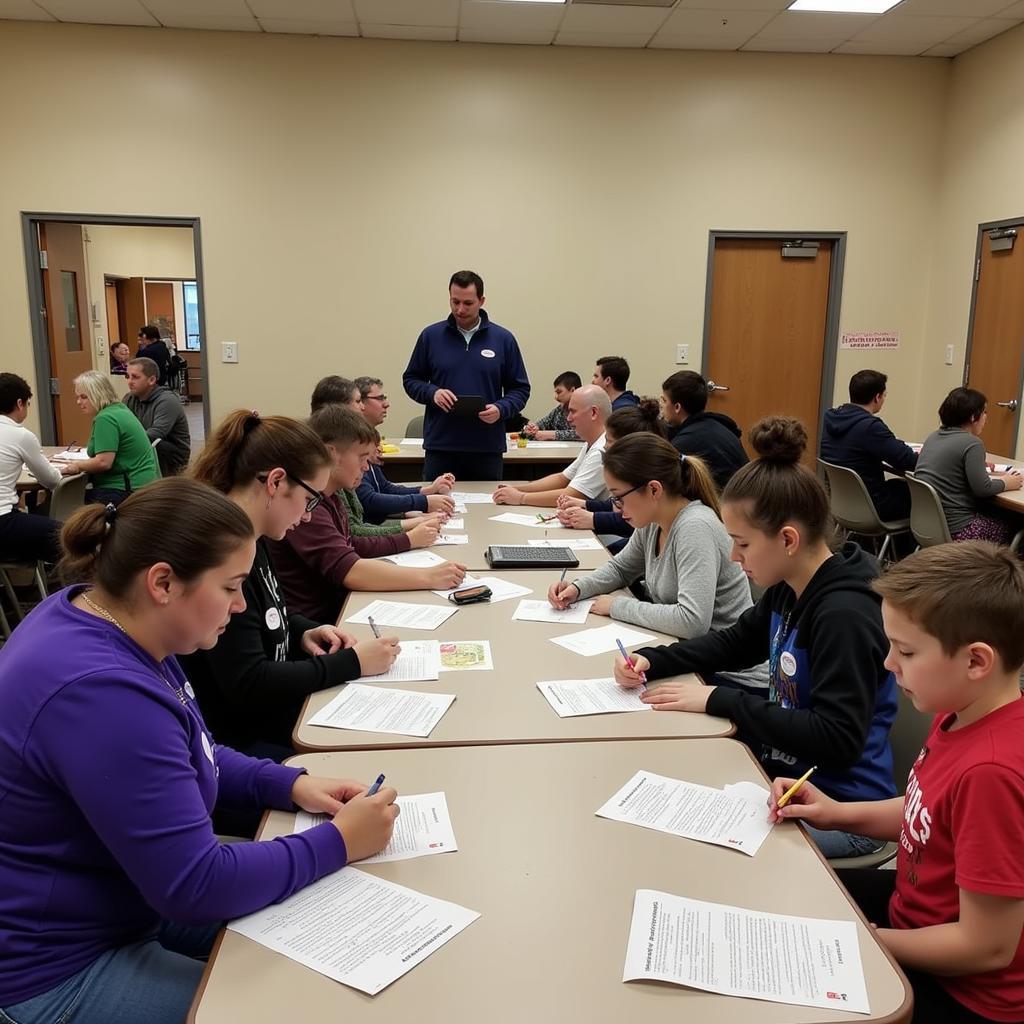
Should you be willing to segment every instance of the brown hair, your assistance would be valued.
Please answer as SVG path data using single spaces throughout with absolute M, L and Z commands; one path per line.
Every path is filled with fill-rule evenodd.
M 248 484 L 260 474 L 275 468 L 282 468 L 296 478 L 307 479 L 329 465 L 330 459 L 323 441 L 308 425 L 298 420 L 281 416 L 262 418 L 255 412 L 236 410 L 224 418 L 192 466 L 192 476 L 226 494 L 236 486 Z
M 714 481 L 705 463 L 695 456 L 682 455 L 665 438 L 646 432 L 637 432 L 615 442 L 614 446 L 602 452 L 603 466 L 612 476 L 631 486 L 640 486 L 652 481 L 659 481 L 670 496 L 700 501 L 720 517 L 719 499 Z
M 73 512 L 62 528 L 61 541 L 66 554 L 58 566 L 64 583 L 94 582 L 114 598 L 123 598 L 138 575 L 159 562 L 166 562 L 181 581 L 189 583 L 208 570 L 223 563 L 227 555 L 255 536 L 250 519 L 237 504 L 207 485 L 181 476 L 158 480 L 129 495 L 118 507 L 89 504 Z
M 739 469 L 728 482 L 722 494 L 722 503 L 747 503 L 746 516 L 755 528 L 767 534 L 775 534 L 788 522 L 797 522 L 802 526 L 806 541 L 831 543 L 833 530 L 828 496 L 816 476 L 799 462 L 807 446 L 808 437 L 805 427 L 797 419 L 775 416 L 760 420 L 749 430 L 748 439 L 758 458 Z
M 1017 671 L 1024 665 L 1024 567 L 1016 554 L 1006 547 L 983 541 L 964 541 L 922 549 L 895 564 L 871 586 L 881 597 L 938 640 L 947 657 L 974 641 L 986 643 L 998 653 L 1005 671 Z
M 614 411 L 606 420 L 605 429 L 613 434 L 617 440 L 635 432 L 644 431 L 664 436 L 664 429 L 660 417 L 660 406 L 658 400 L 649 396 L 639 399 L 637 406 L 627 406 Z
M 326 405 L 314 413 L 307 422 L 325 444 L 347 445 L 375 443 L 379 435 L 361 414 L 349 407 L 338 405 Z

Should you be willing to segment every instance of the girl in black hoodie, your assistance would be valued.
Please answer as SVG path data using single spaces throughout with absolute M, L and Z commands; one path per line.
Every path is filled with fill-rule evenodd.
M 817 787 L 838 799 L 875 800 L 895 795 L 888 735 L 897 709 L 895 681 L 883 665 L 889 646 L 882 627 L 880 601 L 868 585 L 878 573 L 876 561 L 853 543 L 834 554 L 827 543 L 831 525 L 828 498 L 816 477 L 798 462 L 808 444 L 805 428 L 796 420 L 772 416 L 751 428 L 749 439 L 760 458 L 737 471 L 722 495 L 722 517 L 733 540 L 733 558 L 756 583 L 769 589 L 732 627 L 699 638 L 637 652 L 632 670 L 618 657 L 614 673 L 621 686 L 639 687 L 642 673 L 650 680 L 689 672 L 709 676 L 769 662 L 769 694 L 766 698 L 723 685 L 672 683 L 651 689 L 642 699 L 658 710 L 702 712 L 731 719 L 768 774 L 798 777 L 813 765 Z M 880 846 L 876 840 L 849 834 L 809 831 L 827 857 L 838 858 L 871 852 Z

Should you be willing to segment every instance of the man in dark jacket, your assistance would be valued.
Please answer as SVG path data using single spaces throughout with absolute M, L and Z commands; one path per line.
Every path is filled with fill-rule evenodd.
M 708 388 L 706 380 L 698 373 L 691 371 L 678 371 L 663 381 L 661 400 L 662 416 L 669 425 L 670 440 L 680 453 L 698 456 L 706 463 L 719 489 L 723 489 L 734 473 L 749 461 L 741 442 L 741 430 L 732 418 L 724 414 L 706 411 Z
M 861 370 L 854 374 L 849 384 L 850 403 L 826 411 L 819 455 L 823 460 L 854 470 L 863 480 L 881 519 L 887 521 L 907 518 L 910 513 L 910 493 L 905 481 L 884 478 L 886 469 L 899 472 L 913 470 L 917 461 L 917 453 L 896 437 L 878 416 L 886 397 L 887 375 L 873 370 Z
M 162 387 L 167 385 L 170 360 L 171 356 L 168 347 L 162 339 L 158 328 L 152 325 L 145 325 L 138 330 L 138 350 L 135 358 L 149 358 L 158 366 L 158 385 Z
M 504 422 L 522 411 L 530 395 L 530 383 L 518 344 L 512 332 L 491 322 L 483 308 L 485 299 L 482 277 L 471 271 L 460 271 L 450 277 L 449 290 L 451 314 L 443 321 L 427 326 L 420 334 L 403 377 L 404 390 L 412 400 L 425 406 L 424 426 L 425 478 L 432 479 L 450 471 L 459 480 L 500 480 L 506 448 Z
M 627 386 L 630 373 L 630 367 L 627 360 L 620 356 L 602 356 L 596 362 L 591 382 L 605 391 L 612 405 L 612 410 L 639 405 L 639 399 Z
M 184 471 L 191 457 L 190 432 L 185 411 L 179 397 L 168 389 L 157 384 L 158 370 L 155 362 L 145 357 L 137 357 L 128 361 L 126 377 L 129 393 L 123 401 L 144 427 L 151 442 L 158 441 L 156 454 L 162 476 L 176 475 Z

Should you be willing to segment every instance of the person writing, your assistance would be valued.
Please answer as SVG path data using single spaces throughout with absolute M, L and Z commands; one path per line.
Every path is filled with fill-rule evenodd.
M 214 741 L 175 656 L 214 646 L 231 617 L 246 607 L 242 590 L 256 551 L 252 522 L 237 504 L 196 481 L 172 477 L 130 495 L 120 507 L 86 506 L 71 515 L 63 531 L 66 579 L 76 582 L 45 599 L 0 650 L 0 779 L 4 780 L 0 835 L 0 1018 L 24 1024 L 101 1021 L 105 1024 L 181 1024 L 194 997 L 213 941 L 225 921 L 274 904 L 347 864 L 378 852 L 389 842 L 398 809 L 390 786 L 369 797 L 364 782 L 307 775 L 303 769 L 250 758 Z M 321 812 L 334 817 L 306 832 L 265 843 L 220 843 L 209 815 L 223 805 Z
M 532 439 L 540 441 L 580 441 L 579 437 L 569 424 L 567 417 L 569 400 L 573 391 L 583 385 L 580 376 L 571 370 L 558 374 L 553 383 L 556 404 L 554 408 L 536 421 L 529 421 L 524 428 L 524 432 Z

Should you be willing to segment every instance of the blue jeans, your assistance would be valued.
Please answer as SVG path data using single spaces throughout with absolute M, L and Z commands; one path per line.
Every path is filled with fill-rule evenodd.
M 810 839 L 816 844 L 823 855 L 828 859 L 835 859 L 860 856 L 877 852 L 885 843 L 876 839 L 838 830 L 821 830 L 802 823 Z
M 182 1024 L 193 999 L 214 940 L 222 926 L 183 926 L 164 923 L 155 936 L 107 951 L 90 965 L 46 992 L 14 1005 L 0 1008 L 0 1023 L 5 1024 L 141 1024 Z

